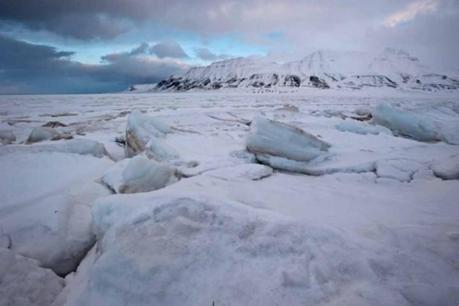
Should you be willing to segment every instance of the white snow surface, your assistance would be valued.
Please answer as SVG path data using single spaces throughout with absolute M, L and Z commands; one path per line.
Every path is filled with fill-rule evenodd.
M 20 263 L 23 273 L 32 273 L 37 266 L 49 267 L 65 278 L 65 285 L 53 305 L 304 305 L 457 305 L 459 301 L 459 182 L 457 175 L 459 148 L 457 144 L 458 96 L 453 93 L 380 92 L 376 90 L 340 91 L 331 90 L 278 94 L 251 94 L 226 91 L 184 94 L 9 96 L 0 96 L 0 130 L 9 130 L 16 138 L 14 143 L 0 145 L 0 246 L 10 254 L 38 260 L 32 266 Z M 177 170 L 182 177 L 179 181 L 153 191 L 131 194 L 112 194 L 100 180 L 114 166 L 124 169 L 132 159 L 127 159 L 122 142 L 128 125 L 145 131 L 145 155 L 135 156 L 141 163 L 133 165 L 132 178 L 142 173 L 150 163 L 158 163 Z M 0 277 L 11 279 L 0 296 L 8 301 L 25 292 L 49 305 L 62 286 L 52 281 L 22 281 L 13 274 L 0 271 Z M 291 159 L 291 147 L 304 149 L 294 132 L 276 132 L 286 125 L 300 129 L 331 145 L 326 152 L 307 162 Z M 253 154 L 247 151 L 247 138 L 253 135 L 259 116 L 281 122 L 260 130 L 272 148 L 290 155 Z M 61 130 L 77 139 L 24 144 L 32 129 L 54 120 L 67 124 Z M 378 115 L 381 105 L 387 109 L 384 128 L 377 119 L 363 122 L 352 119 Z M 120 183 L 123 171 L 118 169 L 111 181 Z M 136 109 L 134 124 L 129 124 L 128 114 Z M 280 171 L 257 163 L 264 158 L 269 159 L 267 163 Z M 157 134 L 156 121 L 167 130 Z
M 13 143 L 16 139 L 16 137 L 12 131 L 7 129 L 3 130 L 0 130 L 0 144 L 9 144 Z
M 271 176 L 273 173 L 273 169 L 267 166 L 259 164 L 252 164 L 243 164 L 229 167 L 225 167 L 205 172 L 205 176 L 206 175 L 225 180 L 259 180 Z
M 51 268 L 58 273 L 67 273 L 73 270 L 81 258 L 94 241 L 94 236 L 91 230 L 91 224 L 90 211 L 93 199 L 110 194 L 107 190 L 95 181 L 112 162 L 106 158 L 102 159 L 84 155 L 55 152 L 28 152 L 22 151 L 8 154 L 0 154 L 0 167 L 1 171 L 0 182 L 0 228 L 9 239 L 11 249 L 25 256 L 37 259 L 41 265 Z

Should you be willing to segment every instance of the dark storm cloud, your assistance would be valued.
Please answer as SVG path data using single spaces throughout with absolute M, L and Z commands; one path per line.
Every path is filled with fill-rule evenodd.
M 336 0 L 320 1 L 278 0 L 247 0 L 243 1 L 227 0 L 202 0 L 198 1 L 180 0 L 130 0 L 81 0 L 77 1 L 49 0 L 32 1 L 26 0 L 1 0 L 0 5 L 0 19 L 19 23 L 33 29 L 45 29 L 52 32 L 79 38 L 108 38 L 146 22 L 173 28 L 196 32 L 202 34 L 217 34 L 233 32 L 255 33 L 262 34 L 278 30 L 296 32 L 300 29 L 321 28 L 328 28 L 338 25 L 344 26 L 345 22 L 354 21 L 378 14 L 387 12 L 409 2 L 408 0 L 391 0 L 382 2 L 353 0 L 345 1 Z M 79 18 L 85 21 L 86 27 L 80 22 L 70 22 Z
M 0 35 L 0 48 L 3 52 L 0 52 L 0 76 L 2 81 L 9 80 L 21 80 L 25 77 L 41 77 L 45 78 L 62 72 L 63 69 L 68 72 L 73 72 L 74 68 L 78 69 L 79 64 L 72 62 L 69 58 L 74 52 L 62 51 L 58 51 L 53 47 L 42 45 L 35 45 L 13 39 L 6 36 Z
M 39 66 L 43 64 L 46 65 L 65 60 L 75 53 L 71 52 L 65 51 L 58 51 L 53 47 L 42 45 L 32 45 L 6 37 L 7 36 L 0 35 L 0 49 L 2 50 L 0 53 L 0 66 L 3 69 L 7 69 L 22 70 L 24 65 L 31 66 Z
M 128 30 L 130 25 L 128 18 L 124 18 L 123 9 L 128 7 L 129 1 L 113 1 L 103 0 L 99 1 L 85 0 L 72 1 L 58 0 L 41 0 L 37 1 L 19 0 L 2 0 L 0 3 L 0 20 L 7 22 L 24 26 L 32 30 L 46 30 L 61 35 L 84 40 L 98 38 L 113 38 Z
M 210 51 L 209 49 L 203 47 L 201 48 L 195 48 L 194 51 L 196 55 L 196 56 L 203 60 L 208 61 L 213 61 L 217 60 L 226 59 L 230 57 L 229 55 L 223 54 L 216 54 Z
M 146 55 L 142 51 L 143 45 L 125 54 L 116 56 L 108 55 L 107 63 L 98 65 L 87 65 L 71 60 L 73 52 L 59 51 L 52 47 L 27 43 L 0 34 L 0 85 L 0 93 L 42 93 L 75 92 L 95 92 L 121 90 L 132 84 L 139 83 L 153 83 L 180 71 L 186 68 L 184 64 L 170 60 L 163 60 Z

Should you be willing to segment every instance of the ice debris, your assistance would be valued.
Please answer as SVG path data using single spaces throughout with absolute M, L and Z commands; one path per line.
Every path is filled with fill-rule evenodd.
M 0 130 L 0 143 L 6 145 L 6 144 L 10 144 L 16 141 L 16 137 L 14 133 L 10 130 Z
M 108 190 L 95 182 L 113 162 L 105 158 L 55 152 L 31 152 L 15 150 L 8 154 L 0 153 L 0 170 L 8 175 L 0 175 L 0 245 L 5 246 L 22 255 L 38 260 L 42 266 L 50 268 L 60 275 L 64 275 L 74 270 L 89 248 L 94 242 L 94 235 L 91 229 L 91 206 L 94 200 L 99 197 L 110 195 Z M 26 146 L 22 145 L 23 149 L 35 149 L 36 145 Z
M 372 273 L 355 251 L 339 234 L 321 228 L 304 226 L 282 216 L 229 201 L 221 202 L 212 198 L 161 196 L 151 194 L 139 196 L 135 202 L 126 197 L 109 197 L 99 200 L 92 213 L 98 238 L 98 243 L 68 285 L 69 290 L 57 299 L 66 306 L 81 305 L 113 306 L 122 305 L 213 305 L 299 305 L 307 301 L 314 305 L 326 304 L 331 297 L 347 299 L 348 304 L 363 305 L 368 297 L 361 294 L 360 290 L 341 290 L 358 282 L 370 288 L 377 285 L 388 294 L 388 289 L 378 281 L 374 285 L 366 276 Z M 402 296 L 385 294 L 389 297 L 389 304 L 404 305 Z
M 110 156 L 102 143 L 93 140 L 85 139 L 74 139 L 65 142 L 61 144 L 61 145 L 57 147 L 59 151 L 84 155 L 92 155 L 96 157 Z
M 153 159 L 157 161 L 162 162 L 170 161 L 179 159 L 179 155 L 177 151 L 172 147 L 166 143 L 163 139 L 156 137 L 151 137 L 146 146 L 145 151 L 147 158 Z
M 178 180 L 175 168 L 168 165 L 151 160 L 142 155 L 137 155 L 135 157 L 123 160 L 117 163 L 111 168 L 107 172 L 102 178 L 102 182 L 117 193 L 134 193 L 151 191 L 162 188 Z
M 363 135 L 371 134 L 373 135 L 377 135 L 381 133 L 386 133 L 391 134 L 390 130 L 384 127 L 376 125 L 372 125 L 365 122 L 350 119 L 346 119 L 335 125 L 335 128 L 340 131 L 345 132 L 350 132 Z
M 393 179 L 397 180 L 401 182 L 409 182 L 413 180 L 415 174 L 418 170 L 422 169 L 422 164 L 418 163 L 418 162 L 406 159 L 389 159 L 385 160 L 381 160 L 376 162 L 376 175 L 380 178 L 384 178 Z
M 29 146 L 25 146 L 13 145 L 5 147 L 0 150 L 0 155 L 9 154 L 15 152 L 35 153 L 44 152 L 52 152 L 71 153 L 83 155 L 90 155 L 101 158 L 105 156 L 110 157 L 107 151 L 102 143 L 88 139 L 79 138 L 61 142 L 45 144 L 37 144 Z
M 392 130 L 396 134 L 412 138 L 421 141 L 429 142 L 438 141 L 443 141 L 450 144 L 459 144 L 459 118 L 458 114 L 446 114 L 435 110 L 429 109 L 429 111 L 423 110 L 405 110 L 398 106 L 389 104 L 380 104 L 375 109 L 373 113 L 373 121 Z
M 56 140 L 61 139 L 61 134 L 56 130 L 52 128 L 46 127 L 34 127 L 30 133 L 26 142 L 29 144 L 39 142 L 46 140 Z
M 330 145 L 323 141 L 299 128 L 292 126 L 260 116 L 256 116 L 252 122 L 250 134 L 247 139 L 246 145 L 249 152 L 254 153 L 259 161 L 267 164 L 275 168 L 291 171 L 295 171 L 295 167 L 291 167 L 291 165 L 305 165 L 312 160 L 317 158 L 327 152 Z M 271 163 L 272 158 L 282 162 Z M 288 164 L 288 167 L 283 167 L 283 164 Z
M 446 180 L 453 179 L 458 179 L 459 181 L 459 154 L 457 155 L 453 155 L 446 159 L 436 161 L 432 163 L 432 170 L 435 176 Z
M 166 134 L 171 132 L 171 128 L 167 125 L 157 118 L 146 115 L 137 110 L 135 110 L 128 116 L 128 120 L 126 130 L 126 142 L 125 151 L 127 157 L 131 157 L 139 153 L 144 151 L 148 142 L 154 137 L 159 138 L 163 138 Z
M 64 286 L 64 280 L 57 276 L 54 272 L 49 269 L 43 268 L 36 261 L 16 254 L 12 251 L 4 248 L 0 248 L 0 305 L 23 306 L 29 305 L 40 306 L 47 306 L 51 305 Z

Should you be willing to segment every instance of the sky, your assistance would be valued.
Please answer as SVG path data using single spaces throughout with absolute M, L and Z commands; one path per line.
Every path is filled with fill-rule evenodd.
M 459 72 L 459 0 L 217 0 L 36 0 L 0 0 L 0 94 L 81 93 L 113 92 L 127 89 L 131 84 L 152 83 L 187 70 L 191 66 L 206 65 L 212 62 L 240 56 L 263 56 L 281 62 L 300 59 L 316 50 L 357 51 L 380 52 L 386 47 L 402 49 L 419 58 L 425 64 L 439 71 L 451 70 Z

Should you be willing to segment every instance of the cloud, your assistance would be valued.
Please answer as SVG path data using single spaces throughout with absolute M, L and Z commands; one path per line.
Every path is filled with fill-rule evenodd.
M 150 48 L 148 43 L 144 42 L 137 47 L 133 49 L 129 52 L 129 56 L 130 55 L 147 54 L 148 53 Z
M 150 46 L 146 42 L 128 52 L 114 53 L 106 55 L 100 58 L 104 64 L 98 66 L 98 78 L 107 81 L 116 81 L 123 80 L 124 84 L 143 83 L 153 83 L 170 76 L 170 75 L 178 73 L 188 68 L 188 65 L 183 62 L 174 59 L 170 56 L 161 58 L 153 54 Z
M 247 55 L 251 52 L 243 46 L 250 45 L 281 60 L 298 59 L 317 49 L 348 50 L 365 50 L 376 46 L 401 48 L 406 49 L 415 55 L 433 61 L 441 57 L 443 64 L 459 67 L 454 29 L 458 24 L 459 0 L 383 0 L 379 1 L 339 0 L 318 1 L 314 0 L 202 0 L 198 1 L 180 0 L 80 0 L 76 1 L 46 0 L 35 1 L 25 0 L 0 0 L 0 31 L 24 37 L 31 41 L 45 41 L 47 45 L 72 43 L 81 50 L 82 42 L 95 47 L 89 51 L 97 50 L 100 43 L 105 44 L 103 49 L 115 46 L 130 44 L 141 41 L 186 40 L 188 45 L 197 47 L 192 54 L 201 59 L 211 61 L 223 58 L 223 54 L 216 54 L 210 50 L 223 50 L 227 54 Z M 167 41 L 152 45 L 141 45 L 138 50 L 131 50 L 132 54 L 117 53 L 115 49 L 104 57 L 104 65 L 118 65 L 122 62 L 133 61 L 145 61 L 153 65 L 178 63 L 182 60 L 193 61 L 180 45 Z M 197 46 L 212 46 L 209 51 Z
M 44 45 L 30 45 L 24 42 L 19 41 L 0 35 L 0 44 L 2 52 L 0 52 L 0 62 L 2 70 L 9 69 L 22 70 L 24 66 L 39 66 L 42 64 L 53 64 L 60 61 L 65 61 L 75 53 L 67 51 L 57 51 L 56 48 Z
M 74 67 L 73 62 L 69 60 L 73 52 L 65 51 L 59 51 L 52 47 L 43 45 L 34 45 L 13 39 L 0 34 L 0 48 L 3 52 L 0 52 L 0 77 L 2 81 L 9 81 L 20 80 L 25 76 L 32 78 L 41 77 L 45 78 L 57 73 L 59 73 L 59 68 L 66 67 L 67 71 L 71 72 Z
M 151 47 L 149 51 L 153 54 L 157 55 L 160 58 L 167 58 L 165 57 L 174 58 L 187 58 L 189 57 L 178 43 L 174 41 L 164 41 L 166 42 L 161 42 L 156 44 Z
M 113 53 L 102 56 L 101 59 L 104 62 L 108 62 L 112 63 L 123 60 L 135 58 L 144 58 L 148 57 L 153 60 L 156 57 L 160 59 L 185 59 L 189 57 L 178 43 L 174 41 L 169 41 L 167 42 L 162 42 L 155 44 L 151 47 L 148 43 L 144 42 L 137 47 L 128 52 Z
M 110 54 L 103 57 L 103 63 L 96 65 L 87 65 L 70 59 L 74 52 L 60 51 L 50 46 L 31 44 L 0 34 L 0 85 L 0 94 L 23 93 L 77 93 L 115 91 L 125 89 L 131 84 L 142 83 L 153 83 L 189 68 L 186 64 L 170 59 L 161 59 L 153 55 L 148 55 L 148 48 L 143 44 L 129 52 Z
M 395 27 L 400 24 L 408 22 L 414 19 L 419 15 L 431 13 L 436 11 L 438 6 L 439 2 L 438 0 L 421 0 L 419 1 L 415 1 L 411 3 L 405 8 L 392 14 L 388 17 L 386 19 L 384 23 L 385 27 Z
M 110 38 L 143 25 L 154 26 L 162 25 L 166 28 L 180 29 L 206 35 L 238 32 L 263 34 L 275 31 L 287 30 L 294 31 L 320 27 L 341 25 L 345 22 L 366 17 L 368 13 L 375 14 L 397 6 L 393 2 L 377 4 L 373 1 L 359 1 L 355 0 L 345 1 L 337 0 L 321 1 L 275 0 L 248 0 L 244 1 L 224 0 L 203 0 L 199 1 L 177 0 L 134 0 L 130 1 L 122 0 L 81 0 L 77 1 L 45 0 L 36 1 L 22 0 L 1 0 L 0 5 L 0 19 L 7 21 L 19 23 L 31 29 L 41 29 L 68 36 L 81 39 Z
M 36 31 L 45 30 L 65 37 L 69 37 L 83 40 L 102 39 L 110 39 L 116 37 L 132 28 L 131 18 L 122 13 L 122 9 L 128 9 L 128 1 L 114 0 L 112 6 L 110 0 L 102 0 L 98 1 L 86 0 L 71 1 L 51 0 L 30 1 L 26 0 L 2 0 L 0 3 L 0 19 L 5 23 L 15 24 L 23 26 L 31 30 Z
M 459 29 L 459 11 L 455 6 L 459 5 L 459 2 L 453 3 L 444 3 L 444 7 L 439 7 L 438 11 L 434 13 L 420 16 L 407 23 L 402 27 L 381 27 L 368 32 L 365 39 L 368 48 L 379 49 L 386 46 L 390 46 L 402 49 L 408 51 L 420 59 L 425 64 L 431 67 L 435 70 L 443 71 L 447 73 L 453 70 L 459 70 L 459 60 L 457 56 L 459 53 L 459 40 L 453 38 L 457 36 L 457 29 Z
M 196 55 L 196 56 L 203 60 L 208 61 L 213 61 L 217 60 L 226 59 L 230 57 L 229 55 L 223 54 L 216 54 L 210 51 L 209 49 L 203 47 L 201 48 L 195 48 L 194 51 Z

